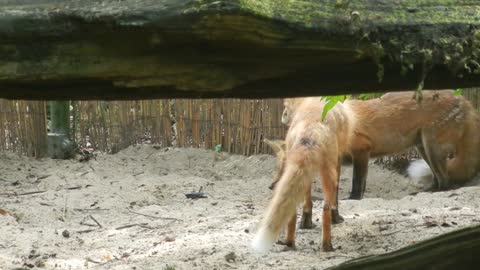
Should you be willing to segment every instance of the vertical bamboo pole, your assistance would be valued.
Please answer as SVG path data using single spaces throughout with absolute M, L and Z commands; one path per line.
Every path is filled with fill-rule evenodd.
M 69 101 L 51 101 L 49 102 L 51 121 L 51 130 L 48 136 L 48 155 L 52 158 L 69 158 L 73 157 L 74 151 L 73 144 L 69 138 Z

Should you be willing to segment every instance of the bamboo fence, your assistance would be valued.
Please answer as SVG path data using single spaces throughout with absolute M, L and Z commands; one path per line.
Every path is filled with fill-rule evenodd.
M 122 149 L 134 144 L 147 143 L 154 143 L 164 147 L 171 146 L 171 129 L 170 120 L 168 114 L 168 100 L 151 100 L 147 101 L 115 101 L 111 102 L 101 101 L 80 101 L 72 102 L 71 119 L 71 125 L 72 137 L 78 146 L 85 148 L 91 148 L 110 153 L 115 153 Z
M 287 128 L 279 122 L 283 108 L 282 99 L 253 100 L 231 99 L 206 100 L 165 99 L 159 100 L 125 101 L 71 101 L 71 137 L 80 148 L 90 148 L 110 153 L 114 153 L 131 145 L 147 143 L 157 144 L 163 147 L 174 146 L 213 149 L 220 144 L 222 150 L 231 153 L 247 155 L 263 153 L 270 153 L 269 147 L 263 144 L 263 138 L 280 139 L 284 137 Z M 42 101 L 12 101 L 0 100 L 0 122 L 4 132 L 0 134 L 0 150 L 11 150 L 31 156 L 40 157 L 45 154 L 47 126 L 47 103 Z
M 171 146 L 213 149 L 219 145 L 225 152 L 246 155 L 271 153 L 270 148 L 263 143 L 263 138 L 283 139 L 287 128 L 280 123 L 283 107 L 281 99 L 252 100 L 248 99 L 207 99 L 201 100 L 175 99 L 124 101 L 71 101 L 71 137 L 80 148 L 90 148 L 110 153 L 114 153 L 133 144 L 153 143 L 165 147 Z M 47 103 L 42 101 L 18 101 L 0 100 L 0 150 L 9 150 L 35 157 L 45 156 L 47 125 Z M 476 108 L 480 108 L 480 89 L 470 89 L 463 92 Z M 397 155 L 383 158 L 386 163 L 402 157 Z M 409 151 L 407 157 L 413 157 L 416 153 Z
M 46 151 L 46 135 L 47 131 L 46 112 L 46 107 L 44 102 L 30 101 L 13 101 L 0 99 L 0 149 L 13 151 L 31 156 L 40 157 L 44 156 Z

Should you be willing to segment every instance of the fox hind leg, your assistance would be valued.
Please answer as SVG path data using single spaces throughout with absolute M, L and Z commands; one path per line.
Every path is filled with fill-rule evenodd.
M 427 157 L 427 161 L 434 175 L 434 180 L 436 187 L 440 190 L 444 190 L 448 185 L 448 174 L 446 166 L 447 164 L 447 153 L 443 153 L 438 145 L 435 140 L 435 130 L 432 128 L 426 128 L 422 130 L 422 142 L 425 156 Z
M 282 240 L 277 241 L 277 244 L 284 245 L 287 247 L 284 249 L 289 249 L 294 250 L 296 249 L 295 244 L 295 238 L 296 224 L 296 220 L 297 216 L 296 211 L 295 213 L 290 219 L 287 226 L 286 239 L 282 241 Z
M 310 229 L 314 227 L 313 225 L 312 218 L 312 205 L 313 207 L 311 195 L 312 189 L 312 178 L 310 175 L 305 177 L 305 195 L 304 200 L 303 211 L 301 220 L 300 224 L 300 228 L 305 229 Z
M 432 181 L 430 185 L 424 188 L 424 191 L 433 191 L 438 190 L 438 181 L 432 169 Z M 418 152 L 423 159 L 428 165 L 431 169 L 432 168 L 428 157 L 422 144 L 421 142 L 420 144 L 416 146 Z
M 321 177 L 322 189 L 324 193 L 324 203 L 322 217 L 322 250 L 327 252 L 329 251 L 333 251 L 333 247 L 331 241 L 331 232 L 332 214 L 332 210 L 337 209 L 336 200 L 336 195 L 338 183 L 337 182 L 338 177 L 336 164 L 325 164 L 321 169 Z M 333 165 L 335 166 L 328 166 Z

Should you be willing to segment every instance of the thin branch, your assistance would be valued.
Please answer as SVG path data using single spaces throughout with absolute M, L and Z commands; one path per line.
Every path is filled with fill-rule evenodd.
M 74 186 L 72 187 L 68 187 L 64 189 L 66 190 L 73 190 L 80 189 L 83 187 L 81 186 Z
M 79 234 L 87 233 L 95 231 L 94 229 L 89 229 L 85 230 L 82 230 L 75 232 Z
M 158 219 L 174 220 L 178 221 L 182 221 L 181 219 L 169 217 L 163 217 L 157 216 L 146 214 L 141 213 L 133 211 L 129 209 L 126 210 L 129 211 L 131 213 L 139 215 L 153 218 Z
M 89 215 L 89 219 L 90 218 L 97 224 L 99 228 L 103 228 L 103 226 L 91 215 Z
M 62 212 L 63 214 L 63 221 L 66 221 L 67 203 L 67 196 L 65 192 L 64 197 L 64 207 Z
M 133 174 L 134 177 L 140 175 L 144 173 L 143 171 L 138 173 Z
M 147 223 L 133 223 L 135 224 L 130 224 L 122 226 L 115 228 L 115 230 L 120 230 L 136 226 L 142 226 L 140 227 L 146 226 L 149 224 Z
M 0 193 L 0 196 L 21 196 L 37 194 L 44 193 L 48 190 L 41 190 L 39 191 L 33 191 L 21 193 L 17 193 L 15 192 L 11 193 L 5 192 L 7 193 Z

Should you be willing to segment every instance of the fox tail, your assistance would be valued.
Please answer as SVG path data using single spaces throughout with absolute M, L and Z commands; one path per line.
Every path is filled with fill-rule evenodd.
M 296 164 L 287 163 L 283 174 L 275 187 L 273 197 L 268 207 L 258 230 L 252 242 L 252 248 L 259 253 L 263 253 L 268 251 L 275 241 L 283 228 L 284 228 L 292 216 L 295 215 L 297 203 L 302 201 L 304 193 L 304 182 L 308 178 L 304 177 L 305 170 Z

